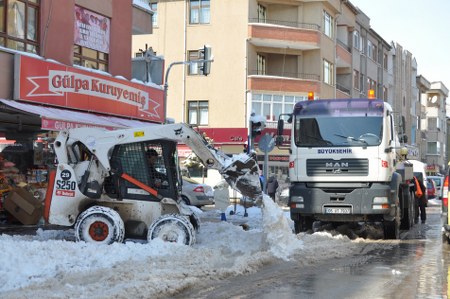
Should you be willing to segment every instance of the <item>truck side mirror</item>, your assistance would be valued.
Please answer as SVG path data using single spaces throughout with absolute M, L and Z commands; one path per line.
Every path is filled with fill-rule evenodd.
M 284 120 L 280 118 L 278 121 L 277 126 L 277 134 L 278 136 L 282 136 L 283 135 L 284 127 Z

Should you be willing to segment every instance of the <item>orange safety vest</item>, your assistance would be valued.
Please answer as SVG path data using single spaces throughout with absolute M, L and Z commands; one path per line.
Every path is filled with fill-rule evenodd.
M 422 189 L 421 188 L 417 178 L 415 177 L 414 177 L 416 188 L 415 194 L 418 198 L 422 197 L 423 193 Z

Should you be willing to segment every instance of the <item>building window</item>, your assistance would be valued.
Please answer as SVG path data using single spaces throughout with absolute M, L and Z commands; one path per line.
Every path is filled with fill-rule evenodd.
M 197 62 L 193 62 L 189 64 L 188 73 L 190 75 L 200 75 L 200 63 Z M 192 61 L 199 60 L 200 58 L 200 54 L 198 50 L 190 50 L 192 51 L 188 51 L 188 61 Z
M 383 86 L 383 99 L 384 101 L 388 101 L 388 91 L 387 87 Z
M 354 89 L 359 90 L 360 90 L 360 86 L 359 84 L 360 82 L 359 78 L 360 74 L 359 76 L 359 71 L 355 70 L 353 72 L 353 77 Z
M 260 54 L 258 54 L 257 57 L 257 75 L 266 75 L 266 57 Z
M 84 67 L 103 71 L 108 72 L 108 59 L 109 55 L 105 53 L 84 47 L 78 45 L 74 45 L 74 58 L 73 65 L 79 65 Z
M 440 143 L 436 141 L 434 142 L 427 142 L 427 154 L 432 155 L 440 155 Z
M 17 50 L 39 54 L 38 32 L 39 24 L 39 0 L 5 0 L 0 2 L 0 46 Z
M 354 48 L 358 49 L 359 51 L 360 49 L 360 34 L 358 30 L 354 30 L 356 31 L 353 31 L 353 44 Z
M 373 56 L 373 50 L 372 43 L 369 39 L 367 42 L 367 56 L 370 58 L 374 57 Z
M 379 61 L 378 56 L 378 47 L 376 45 L 372 44 L 373 48 L 373 55 L 372 57 L 375 62 L 378 62 Z
M 435 117 L 429 117 L 428 120 L 428 130 L 432 131 L 436 131 L 439 127 L 439 120 Z
M 252 94 L 252 104 L 251 111 L 255 113 L 255 115 L 261 115 L 265 117 L 267 121 L 277 121 L 280 114 L 283 113 L 293 113 L 293 108 L 296 102 L 303 101 L 307 100 L 307 95 L 301 96 L 293 95 L 271 94 Z
M 258 22 L 262 23 L 266 23 L 266 15 L 267 17 L 266 7 L 258 3 L 258 12 L 257 10 L 258 16 Z
M 158 25 L 158 13 L 157 9 L 158 3 L 155 1 L 149 3 L 150 7 L 151 10 L 153 11 L 152 22 L 153 27 L 157 27 Z
M 388 56 L 385 52 L 383 56 L 383 68 L 386 70 L 388 70 Z
M 189 101 L 188 104 L 188 123 L 191 125 L 196 125 L 203 126 L 208 125 L 208 118 L 209 112 L 208 101 Z
M 372 89 L 373 90 L 377 89 L 376 88 L 376 82 L 370 78 L 368 76 L 367 81 L 368 90 Z
M 209 24 L 210 22 L 210 0 L 190 0 L 189 4 L 190 10 L 190 24 Z
M 333 80 L 334 72 L 334 67 L 332 63 L 326 60 L 323 60 L 323 82 L 329 84 L 329 85 L 333 85 L 334 83 L 334 78 Z
M 328 13 L 325 10 L 324 12 L 324 34 L 331 38 L 332 38 L 334 33 L 333 30 L 334 21 L 332 16 Z

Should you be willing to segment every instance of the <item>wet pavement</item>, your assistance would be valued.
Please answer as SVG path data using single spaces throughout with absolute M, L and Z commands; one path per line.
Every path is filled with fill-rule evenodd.
M 305 265 L 301 262 L 301 257 L 296 261 L 286 262 L 282 261 L 265 266 L 256 273 L 221 281 L 208 288 L 186 290 L 174 298 L 280 298 L 428 298 L 448 298 L 448 278 L 450 274 L 450 245 L 442 239 L 440 207 L 440 202 L 434 202 L 427 207 L 428 218 L 425 224 L 418 223 L 409 231 L 401 231 L 401 240 L 394 240 L 368 239 L 358 243 L 360 247 L 359 253 L 348 257 L 328 259 L 317 264 Z

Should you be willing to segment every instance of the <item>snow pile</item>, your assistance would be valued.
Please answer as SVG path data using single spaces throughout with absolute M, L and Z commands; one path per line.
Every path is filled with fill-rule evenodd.
M 252 207 L 245 210 L 242 206 L 229 206 L 227 210 L 227 221 L 220 221 L 221 210 L 204 211 L 196 210 L 202 222 L 201 227 L 197 235 L 197 243 L 191 247 L 174 243 L 165 243 L 157 239 L 149 243 L 128 240 L 123 244 L 99 245 L 74 242 L 73 230 L 37 230 L 36 235 L 18 236 L 0 235 L 0 298 L 146 298 L 169 297 L 189 287 L 206 287 L 215 281 L 237 275 L 255 272 L 265 264 L 279 260 L 291 260 L 298 264 L 313 264 L 319 260 L 347 255 L 361 251 L 362 241 L 353 242 L 347 237 L 340 235 L 336 236 L 323 232 L 310 235 L 292 233 L 292 224 L 288 215 L 269 198 L 264 195 L 262 208 Z M 234 215 L 229 215 L 230 210 L 235 211 Z M 249 217 L 242 217 L 246 211 Z
M 291 226 L 290 226 L 286 217 L 284 217 L 283 210 L 277 205 L 273 201 L 268 195 L 264 194 L 263 197 L 263 228 L 265 235 L 266 242 L 268 243 L 270 252 L 275 256 L 288 261 L 290 256 L 300 250 L 304 247 L 302 241 L 294 237 Z

